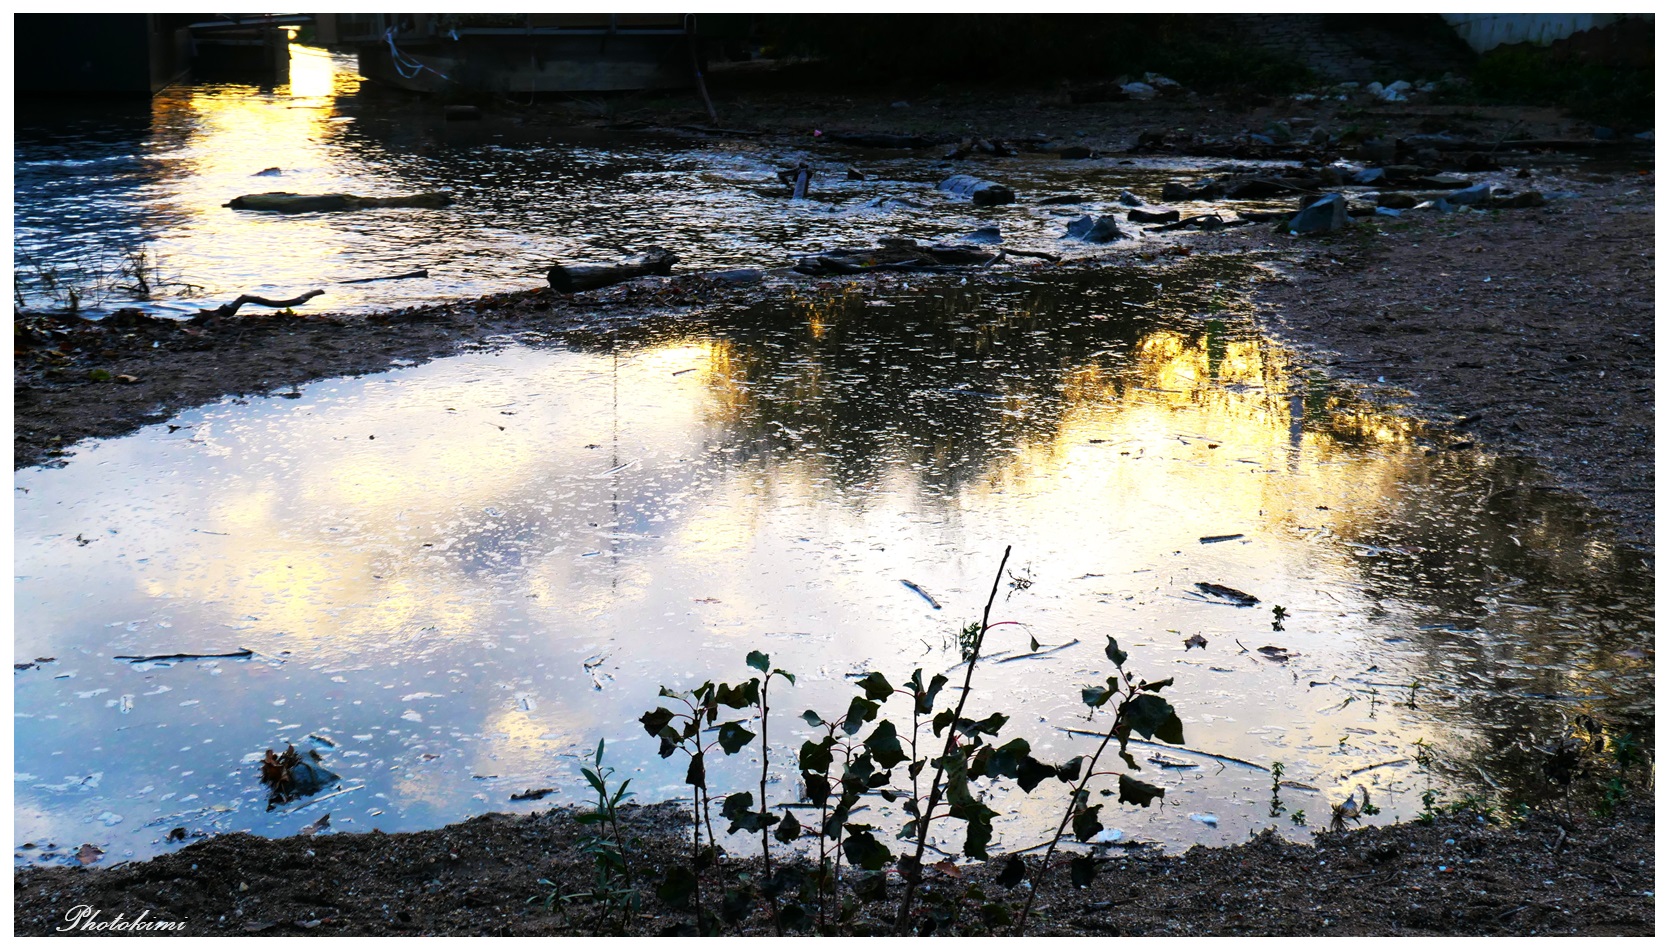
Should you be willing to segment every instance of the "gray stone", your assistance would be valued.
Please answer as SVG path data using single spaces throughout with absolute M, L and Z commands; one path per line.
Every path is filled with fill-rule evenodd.
M 1486 183 L 1481 183 L 1452 193 L 1446 196 L 1445 200 L 1451 204 L 1460 206 L 1464 205 L 1479 206 L 1485 205 L 1490 202 L 1492 187 Z
M 1135 207 L 1139 207 L 1145 205 L 1145 201 L 1128 190 L 1123 190 L 1118 197 L 1118 202 L 1125 205 Z
M 1337 193 L 1326 196 L 1305 208 L 1288 223 L 1288 231 L 1299 234 L 1312 234 L 1330 232 L 1344 227 L 1348 222 L 1346 198 Z
M 1386 174 L 1384 169 L 1377 167 L 1364 169 L 1353 176 L 1351 180 L 1355 183 L 1363 186 L 1386 180 Z
M 1148 209 L 1134 208 L 1128 212 L 1127 219 L 1132 222 L 1150 224 L 1166 224 L 1180 221 L 1180 212 L 1174 209 Z
M 712 280 L 716 280 L 738 285 L 750 285 L 760 283 L 764 278 L 764 274 L 760 269 L 744 268 L 703 273 L 701 277 Z
M 1066 237 L 1092 243 L 1106 243 L 1127 237 L 1118 227 L 1116 220 L 1109 216 L 1094 217 L 1087 215 L 1070 222 L 1067 227 Z
M 980 228 L 962 237 L 961 241 L 974 244 L 1002 244 L 1000 227 L 996 225 L 989 225 Z
M 977 206 L 986 206 L 1011 203 L 1015 201 L 1015 193 L 1009 188 L 1000 184 L 966 175 L 954 175 L 939 184 L 938 189 L 952 194 L 970 198 Z

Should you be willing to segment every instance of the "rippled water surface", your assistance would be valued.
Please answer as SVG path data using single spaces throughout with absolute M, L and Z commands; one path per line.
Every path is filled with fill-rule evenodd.
M 188 314 L 246 293 L 285 298 L 316 287 L 327 292 L 307 306 L 314 311 L 363 312 L 540 285 L 555 260 L 609 260 L 653 242 L 675 250 L 685 268 L 784 267 L 800 254 L 895 233 L 927 239 L 956 238 L 979 227 L 998 224 L 1012 246 L 1074 254 L 1086 246 L 1061 240 L 1065 220 L 1109 206 L 1127 186 L 1158 196 L 1158 182 L 1181 174 L 1168 163 L 1062 162 L 1052 157 L 1025 156 L 957 167 L 919 154 L 767 146 L 741 139 L 700 144 L 625 133 L 551 132 L 497 111 L 481 122 L 446 122 L 438 106 L 363 92 L 351 58 L 293 46 L 291 83 L 277 87 L 181 84 L 140 105 L 22 104 L 16 121 L 14 270 L 23 302 L 34 307 L 64 306 L 71 288 L 91 314 L 136 304 L 156 313 Z M 455 202 L 444 209 L 390 209 L 287 215 L 222 208 L 238 195 L 269 191 L 385 196 L 448 190 Z M 985 210 L 934 189 L 950 171 L 972 171 L 1011 183 L 1029 200 Z M 776 173 L 805 160 L 815 168 L 814 201 L 790 201 Z M 1030 199 L 1073 192 L 1090 199 L 1079 207 L 1035 206 Z M 428 278 L 344 284 L 422 270 Z M 151 292 L 142 300 L 134 273 L 142 272 Z
M 1582 708 L 1636 726 L 1651 719 L 1651 573 L 1638 557 L 1609 547 L 1525 465 L 1464 450 L 1433 452 L 1409 423 L 1337 389 L 1226 310 L 1235 273 L 1206 262 L 1190 269 L 1040 281 L 975 294 L 941 281 L 871 298 L 829 290 L 777 308 L 710 312 L 661 329 L 514 343 L 379 375 L 314 382 L 293 398 L 230 400 L 83 450 L 61 468 L 17 473 L 15 657 L 56 659 L 16 673 L 15 834 L 21 862 L 51 861 L 90 841 L 119 857 L 155 854 L 172 827 L 288 835 L 325 811 L 337 830 L 426 828 L 488 810 L 527 809 L 585 798 L 577 767 L 600 739 L 643 800 L 684 795 L 682 763 L 660 760 L 636 721 L 662 686 L 745 678 L 744 653 L 760 649 L 800 680 L 774 689 L 774 737 L 798 745 L 799 710 L 845 711 L 854 675 L 953 669 L 956 629 L 978 618 L 1004 546 L 1015 549 L 990 640 L 970 709 L 1003 711 L 1047 761 L 1089 751 L 1078 687 L 1106 676 L 1103 641 L 1114 634 L 1145 678 L 1172 677 L 1188 750 L 1133 747 L 1148 780 L 1168 788 L 1163 807 L 1106 807 L 1105 824 L 1172 848 L 1237 841 L 1270 824 L 1271 763 L 1285 764 L 1284 806 L 1322 824 L 1331 804 L 1365 783 L 1388 819 L 1415 815 L 1423 788 L 1488 780 L 1518 797 L 1537 770 L 1516 743 Z M 287 743 L 316 748 L 344 779 L 332 796 L 268 811 L 254 759 Z M 1056 793 L 1024 801 L 994 788 L 1002 849 L 1033 844 L 1060 809 Z M 238 650 L 253 658 L 133 664 L 116 656 Z M 1262 599 L 1249 609 L 1200 596 L 1198 581 L 1230 586 Z M 742 788 L 750 763 L 744 754 L 713 775 L 715 792 Z M 795 775 L 775 773 L 773 801 L 795 799 Z M 512 793 L 555 787 L 543 804 L 512 803 Z M 1433 774 L 1415 765 L 1416 741 L 1433 745 Z

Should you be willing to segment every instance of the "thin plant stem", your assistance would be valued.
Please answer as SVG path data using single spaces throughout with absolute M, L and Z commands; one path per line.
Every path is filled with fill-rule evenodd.
M 965 679 L 959 699 L 947 728 L 946 741 L 928 792 L 929 801 L 926 810 L 922 811 L 913 859 L 906 873 L 905 889 L 895 923 L 895 932 L 902 935 L 905 930 L 921 876 L 921 863 L 929 830 L 929 822 L 939 802 L 945 765 L 956 745 L 957 725 L 969 696 L 973 673 L 989 626 L 991 609 L 1004 576 L 1004 569 L 1011 552 L 1011 546 L 1006 547 L 983 613 L 981 627 L 967 662 Z
M 1022 936 L 1030 913 L 1034 905 L 1041 880 L 1047 875 L 1052 857 L 1094 772 L 1098 761 L 1113 737 L 1118 725 L 1117 715 L 1091 759 L 1080 781 L 1070 796 L 1068 804 L 1056 831 L 1050 842 L 1037 875 L 1033 877 L 1027 900 L 1013 930 L 1013 935 Z
M 762 763 L 759 788 L 760 792 L 760 811 L 763 816 L 767 811 L 767 780 L 769 768 L 768 725 L 768 689 L 771 676 L 768 672 L 762 680 L 760 691 L 760 732 Z M 769 890 L 772 877 L 772 869 L 768 830 L 763 821 L 760 829 L 764 875 L 763 885 Z M 776 898 L 768 891 L 766 896 L 775 932 L 780 938 L 783 934 Z

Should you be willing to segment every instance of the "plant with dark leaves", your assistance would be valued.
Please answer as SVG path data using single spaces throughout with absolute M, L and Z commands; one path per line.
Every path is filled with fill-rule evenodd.
M 587 890 L 565 894 L 551 880 L 541 879 L 539 884 L 551 887 L 544 903 L 548 911 L 556 905 L 567 919 L 567 907 L 582 902 L 592 903 L 597 909 L 598 922 L 611 921 L 618 932 L 624 932 L 632 915 L 642 907 L 642 897 L 633 875 L 628 852 L 639 845 L 636 839 L 629 840 L 622 833 L 619 814 L 620 805 L 628 797 L 629 778 L 612 789 L 609 782 L 615 769 L 603 766 L 605 743 L 600 739 L 590 767 L 582 767 L 582 774 L 597 797 L 595 808 L 576 815 L 577 822 L 591 828 L 577 843 L 579 850 L 594 860 L 594 882 Z
M 1014 930 L 1018 936 L 1024 931 L 1042 880 L 1049 873 L 1051 860 L 1071 822 L 1076 840 L 1090 842 L 1104 829 L 1099 817 L 1103 804 L 1091 805 L 1088 787 L 1093 777 L 1110 776 L 1117 778 L 1118 802 L 1147 807 L 1156 799 L 1164 797 L 1165 789 L 1137 779 L 1122 771 L 1098 771 L 1099 760 L 1112 742 L 1118 741 L 1118 755 L 1133 773 L 1141 769 L 1127 748 L 1133 731 L 1145 738 L 1182 746 L 1184 740 L 1181 720 L 1161 692 L 1173 684 L 1173 677 L 1151 682 L 1136 678 L 1124 668 L 1129 657 L 1113 637 L 1108 637 L 1104 653 L 1117 669 L 1103 684 L 1082 687 L 1081 698 L 1093 715 L 1117 700 L 1113 719 L 1087 764 L 1080 756 L 1055 769 L 1057 778 L 1074 785 L 1061 820 L 1035 876 Z M 1096 874 L 1096 860 L 1090 855 L 1077 855 L 1069 863 L 1070 875 L 1075 886 L 1089 886 Z M 1024 858 L 1012 855 L 1001 875 L 1001 882 L 1017 884 L 1029 874 Z M 1022 789 L 1031 789 L 1023 778 Z
M 686 709 L 678 712 L 661 706 L 639 717 L 646 732 L 660 741 L 659 755 L 665 759 L 680 751 L 689 757 L 685 782 L 692 786 L 693 808 L 692 866 L 669 868 L 656 894 L 677 909 L 693 903 L 700 933 L 709 926 L 702 900 L 701 872 L 717 862 L 717 843 L 712 824 L 711 798 L 708 793 L 707 756 L 717 745 L 727 755 L 734 754 L 756 736 L 737 720 L 716 724 L 721 707 L 736 709 L 750 706 L 758 701 L 759 680 L 755 679 L 737 686 L 708 682 L 688 691 L 675 691 L 663 686 L 658 694 L 678 701 Z M 721 913 L 736 907 L 736 901 L 729 898 Z M 707 847 L 703 847 L 703 828 L 707 833 Z M 735 832 L 737 819 L 729 815 Z M 713 729 L 705 735 L 704 726 Z

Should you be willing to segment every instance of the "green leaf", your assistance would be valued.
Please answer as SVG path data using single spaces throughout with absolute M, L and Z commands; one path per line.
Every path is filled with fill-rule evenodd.
M 932 710 L 938 693 L 945 687 L 949 680 L 944 674 L 934 676 L 926 689 L 917 692 L 916 713 L 921 714 L 929 714 Z M 920 679 L 920 668 L 917 673 Z
M 1072 822 L 1074 834 L 1081 842 L 1088 842 L 1104 828 L 1098 816 L 1103 805 L 1099 805 L 1083 808 L 1075 811 L 1072 818 Z
M 978 802 L 954 807 L 949 812 L 952 817 L 965 820 L 966 832 L 963 853 L 966 857 L 984 860 L 989 859 L 986 849 L 990 842 L 993 832 L 992 820 L 998 816 L 997 812 Z
M 792 685 L 796 683 L 795 675 L 781 669 L 773 669 L 771 673 L 780 676 L 788 681 Z
M 998 877 L 998 883 L 1005 888 L 1013 888 L 1019 885 L 1028 875 L 1028 870 L 1024 859 L 1017 855 L 1012 855 L 1006 862 Z
M 990 736 L 996 736 L 1008 719 L 1008 716 L 1001 713 L 995 713 L 979 721 L 974 721 L 966 718 L 959 721 L 957 727 L 959 732 L 968 736 L 976 736 L 983 734 Z
M 1024 758 L 1018 766 L 1017 778 L 1018 784 L 1024 792 L 1030 792 L 1046 779 L 1056 775 L 1057 769 L 1047 764 L 1040 762 L 1029 755 Z
M 754 668 L 762 672 L 767 672 L 770 664 L 769 657 L 767 654 L 757 651 L 749 651 L 746 657 L 746 664 L 750 667 Z
M 827 738 L 819 743 L 809 740 L 803 742 L 800 750 L 798 764 L 799 768 L 804 771 L 821 773 L 829 770 L 832 764 L 833 738 Z
M 1057 768 L 1057 778 L 1064 783 L 1072 783 L 1078 781 L 1084 756 L 1077 756 Z
M 879 703 L 861 698 L 854 698 L 851 702 L 847 713 L 842 724 L 842 730 L 849 735 L 855 734 L 863 724 L 874 719 L 879 711 Z
M 702 787 L 706 785 L 704 755 L 701 751 L 691 756 L 685 779 L 685 783 L 694 787 Z
M 1091 685 L 1082 687 L 1082 701 L 1086 706 L 1094 708 L 1100 707 L 1113 697 L 1115 692 L 1115 678 L 1109 677 L 1107 686 Z
M 935 736 L 939 736 L 942 732 L 951 722 L 955 716 L 955 711 L 947 709 L 936 714 L 932 721 L 932 731 Z
M 647 733 L 651 736 L 657 736 L 668 727 L 675 716 L 674 712 L 664 708 L 658 708 L 642 715 L 639 719 Z
M 779 912 L 779 920 L 784 928 L 793 931 L 802 931 L 814 923 L 812 917 L 801 904 L 792 902 L 783 906 Z
M 1156 730 L 1155 737 L 1164 742 L 1181 746 L 1185 743 L 1182 723 L 1174 711 Z
M 753 912 L 755 901 L 754 891 L 746 886 L 736 888 L 725 889 L 721 909 L 721 918 L 729 924 L 735 925 Z
M 1119 801 L 1125 803 L 1131 803 L 1140 807 L 1148 807 L 1154 799 L 1164 796 L 1164 788 L 1133 779 L 1122 773 L 1119 777 Z
M 1088 856 L 1077 856 L 1070 861 L 1070 875 L 1072 883 L 1075 887 L 1083 888 L 1088 887 L 1094 880 L 1097 872 L 1095 860 Z
M 801 716 L 810 726 L 815 727 L 825 726 L 825 722 L 822 717 L 812 710 L 808 708 Z
M 881 672 L 872 672 L 855 684 L 864 689 L 866 699 L 876 701 L 886 701 L 895 691 Z
M 759 701 L 759 678 L 754 678 L 737 685 L 720 684 L 715 692 L 715 700 L 720 705 L 735 709 L 756 705 Z
M 1175 678 L 1170 677 L 1163 680 L 1154 682 L 1143 681 L 1139 685 L 1139 690 L 1155 693 L 1158 693 L 1165 688 L 1174 684 Z
M 688 907 L 697 887 L 697 880 L 694 872 L 689 866 L 677 865 L 669 868 L 662 881 L 656 888 L 656 894 L 661 900 L 676 909 L 684 909 Z
M 760 820 L 761 815 L 752 811 L 753 794 L 747 791 L 728 795 L 722 803 L 722 816 L 731 821 L 728 833 L 735 833 L 741 830 L 757 832 L 761 829 Z
M 846 827 L 848 835 L 843 844 L 843 850 L 849 861 L 863 869 L 871 871 L 880 870 L 894 858 L 890 850 L 877 839 L 868 827 L 851 824 Z
M 993 929 L 1012 925 L 1014 921 L 1008 906 L 1002 903 L 992 902 L 981 905 L 980 912 L 983 924 L 989 929 Z
M 1105 655 L 1118 667 L 1122 667 L 1129 656 L 1128 654 L 1120 649 L 1115 638 L 1108 635 L 1105 650 Z
M 757 735 L 742 726 L 739 722 L 727 722 L 719 726 L 718 733 L 718 742 L 727 755 L 735 754 Z
M 772 836 L 780 842 L 788 844 L 800 836 L 802 829 L 800 822 L 791 811 L 786 810 L 782 820 Z
M 1121 719 L 1132 729 L 1146 738 L 1152 738 L 1169 722 L 1177 723 L 1176 735 L 1180 738 L 1172 743 L 1181 743 L 1181 722 L 1177 722 L 1176 714 L 1170 703 L 1158 695 L 1141 694 L 1127 700 L 1121 707 Z
M 890 721 L 883 720 L 862 744 L 872 756 L 876 763 L 884 769 L 890 769 L 908 757 L 902 748 L 896 728 Z
M 1023 760 L 1031 759 L 1029 743 L 1021 738 L 1015 738 L 1001 746 L 994 748 L 983 748 L 982 753 L 991 752 L 983 770 L 972 764 L 970 776 L 1006 777 L 1017 778 Z M 977 754 L 976 765 L 980 764 L 984 759 Z
M 887 902 L 886 886 L 887 880 L 886 873 L 856 877 L 856 881 L 853 886 L 853 894 L 861 903 Z
M 821 806 L 828 800 L 832 792 L 829 778 L 822 774 L 802 771 L 802 779 L 808 801 Z

